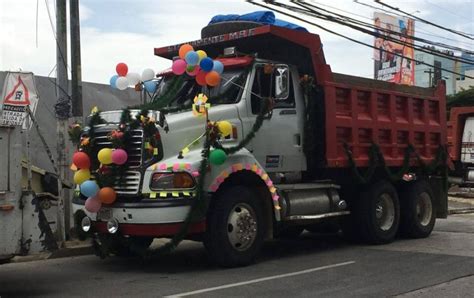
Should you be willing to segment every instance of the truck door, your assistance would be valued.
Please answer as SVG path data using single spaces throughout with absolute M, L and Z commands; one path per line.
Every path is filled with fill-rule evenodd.
M 250 80 L 250 85 L 247 91 L 247 109 L 249 117 L 244 123 L 247 132 L 251 130 L 253 124 L 263 104 L 263 98 L 270 97 L 274 99 L 274 109 L 265 119 L 262 126 L 248 147 L 253 153 L 257 160 L 265 167 L 268 172 L 286 172 L 301 171 L 306 169 L 306 161 L 302 150 L 303 130 L 303 108 L 301 95 L 298 80 L 298 76 L 292 75 L 291 69 L 288 65 L 278 64 L 262 64 L 255 64 Z

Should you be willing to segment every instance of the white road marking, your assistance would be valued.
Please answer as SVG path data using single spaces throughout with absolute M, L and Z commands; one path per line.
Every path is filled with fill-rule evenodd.
M 319 271 L 327 269 L 349 265 L 355 263 L 355 261 L 349 261 L 347 262 L 339 263 L 325 266 L 308 269 L 300 271 L 283 274 L 260 278 L 242 282 L 235 283 L 214 287 L 202 289 L 194 291 L 176 294 L 168 296 L 164 296 L 171 298 L 177 297 L 181 297 L 193 295 L 224 289 L 246 285 L 251 284 L 257 283 L 270 280 L 288 277 Z

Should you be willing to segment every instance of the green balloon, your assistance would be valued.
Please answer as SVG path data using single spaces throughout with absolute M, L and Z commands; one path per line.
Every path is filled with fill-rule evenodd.
M 215 165 L 221 165 L 226 161 L 227 157 L 226 153 L 223 150 L 219 149 L 214 149 L 216 150 L 212 150 L 210 154 L 210 162 Z

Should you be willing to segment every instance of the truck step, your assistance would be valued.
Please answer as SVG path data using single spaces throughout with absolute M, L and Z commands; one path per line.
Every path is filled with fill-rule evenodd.
M 314 220 L 327 218 L 341 216 L 350 214 L 350 211 L 339 211 L 337 212 L 332 212 L 323 214 L 311 215 L 297 215 L 289 216 L 284 218 L 285 221 L 295 221 Z
M 322 183 L 308 183 L 288 184 L 276 184 L 275 186 L 278 190 L 283 191 L 294 191 L 301 190 L 322 189 L 340 189 L 340 186 L 332 183 L 328 182 Z

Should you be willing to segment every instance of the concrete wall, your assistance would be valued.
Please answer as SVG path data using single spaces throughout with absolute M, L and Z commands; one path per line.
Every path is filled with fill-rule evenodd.
M 108 85 L 83 82 L 83 94 L 84 114 L 87 115 L 94 106 L 98 106 L 103 111 L 108 110 L 121 109 L 129 106 L 133 106 L 140 103 L 140 94 L 132 89 L 122 91 L 112 88 Z M 36 87 L 39 94 L 39 102 L 35 116 L 39 124 L 41 130 L 54 156 L 56 155 L 56 120 L 54 110 L 54 106 L 56 102 L 56 88 L 54 84 L 56 78 L 51 78 L 35 76 Z M 30 139 L 33 165 L 40 167 L 48 171 L 54 171 L 34 126 L 30 131 Z M 0 94 L 2 93 L 6 72 L 0 72 Z M 70 158 L 75 149 L 70 143 L 66 149 Z

